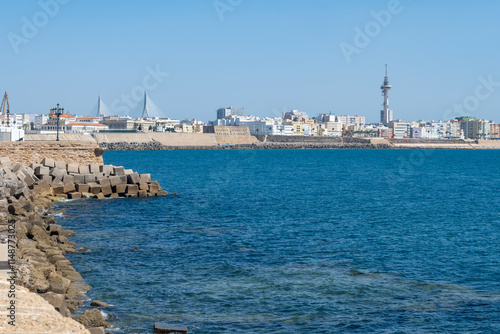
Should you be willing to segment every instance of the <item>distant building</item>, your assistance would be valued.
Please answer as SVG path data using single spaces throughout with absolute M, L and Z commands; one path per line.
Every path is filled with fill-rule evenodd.
M 244 108 L 239 109 L 237 108 L 233 108 L 232 106 L 228 108 L 219 108 L 217 111 L 217 119 L 222 119 L 229 118 L 232 116 L 244 116 Z
M 393 121 L 389 123 L 389 129 L 390 127 L 393 131 L 393 138 L 400 138 L 398 139 L 406 138 L 410 138 L 411 130 L 411 125 L 409 122 L 399 121 Z
M 299 122 L 310 119 L 307 113 L 298 111 L 299 110 L 292 110 L 289 112 L 285 112 L 283 115 L 283 120 L 289 120 L 295 122 L 295 121 Z
M 324 123 L 319 123 L 319 127 L 320 126 L 318 135 L 323 136 L 329 136 L 340 137 L 342 136 L 344 127 L 342 123 L 338 122 L 322 122 Z
M 155 121 L 151 120 L 136 119 L 136 120 L 126 117 L 113 116 L 109 117 L 105 117 L 99 124 L 107 125 L 110 131 L 135 131 L 148 132 L 152 131 L 155 125 Z
M 377 129 L 378 133 L 378 137 L 385 138 L 393 138 L 394 136 L 394 132 L 392 128 L 388 128 L 386 127 L 384 128 L 379 128 Z
M 469 139 L 489 139 L 490 134 L 490 125 L 488 120 L 482 119 L 477 119 L 469 117 L 461 117 L 457 118 L 460 123 L 460 128 L 463 132 L 464 138 Z
M 36 130 L 40 130 L 42 125 L 48 124 L 47 123 L 49 119 L 49 116 L 47 115 L 42 114 L 40 115 L 35 115 L 35 118 L 34 127 Z
M 500 139 L 500 123 L 490 123 L 490 139 Z
M 345 126 L 356 125 L 365 125 L 365 118 L 364 116 L 356 115 L 344 115 L 340 116 L 337 116 L 337 121 L 341 123 Z

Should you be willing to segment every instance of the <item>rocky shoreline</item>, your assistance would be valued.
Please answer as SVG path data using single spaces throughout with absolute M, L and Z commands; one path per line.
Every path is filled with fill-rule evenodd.
M 125 168 L 108 165 L 74 165 L 46 158 L 39 163 L 26 166 L 19 164 L 12 164 L 9 158 L 0 158 L 0 237 L 7 241 L 10 250 L 7 254 L 15 254 L 5 263 L 10 269 L 10 274 L 15 276 L 16 285 L 26 287 L 31 293 L 36 293 L 52 305 L 62 316 L 71 318 L 86 298 L 85 294 L 90 288 L 64 255 L 79 252 L 87 253 L 91 250 L 79 248 L 67 238 L 75 236 L 73 231 L 62 228 L 56 221 L 54 215 L 64 214 L 64 210 L 55 212 L 52 204 L 63 199 L 121 197 L 147 197 L 167 195 L 157 181 L 151 181 L 150 174 L 139 174 Z M 104 329 L 111 326 L 97 309 L 91 309 L 74 319 L 83 325 L 93 333 L 104 333 Z M 49 320 L 40 323 L 20 316 L 14 331 L 23 333 L 23 327 L 31 328 L 30 332 L 49 333 L 56 333 L 61 331 L 50 331 L 58 326 Z M 8 320 L 6 316 L 0 323 L 0 330 L 9 328 Z M 93 301 L 91 306 L 104 307 L 105 303 Z M 88 331 L 81 331 L 75 323 L 74 333 L 88 333 Z M 8 304 L 7 293 L 2 298 Z M 33 327 L 40 327 L 37 331 L 33 331 Z
M 118 143 L 99 143 L 100 147 L 105 150 L 121 151 L 142 150 L 213 150 L 236 149 L 384 149 L 395 148 L 391 145 L 385 144 L 357 143 L 323 143 L 301 142 L 278 143 L 274 142 L 265 143 L 241 144 L 222 145 L 222 144 L 210 146 L 172 146 L 164 145 L 158 142 L 136 143 L 138 142 L 120 142 Z

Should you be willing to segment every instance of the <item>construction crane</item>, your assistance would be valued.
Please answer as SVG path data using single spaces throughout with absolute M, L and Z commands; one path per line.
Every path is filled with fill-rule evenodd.
M 6 120 L 7 126 L 7 127 L 10 126 L 10 108 L 9 104 L 8 95 L 6 91 L 5 93 L 2 102 L 0 106 L 0 113 L 2 120 L 6 118 L 4 117 L 7 117 L 7 122 Z

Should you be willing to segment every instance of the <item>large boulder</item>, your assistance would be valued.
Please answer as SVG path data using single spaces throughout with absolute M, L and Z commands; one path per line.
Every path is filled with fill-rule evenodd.
M 65 298 L 64 294 L 57 294 L 53 292 L 46 292 L 48 293 L 41 294 L 39 295 L 43 298 L 53 306 L 60 313 L 64 316 L 68 316 L 68 314 L 66 314 L 66 305 Z
M 75 319 L 77 321 L 84 325 L 84 326 L 88 328 L 93 327 L 99 327 L 110 328 L 111 326 L 112 325 L 105 321 L 105 319 L 101 313 L 98 309 L 92 309 L 86 311 L 81 315 Z
M 69 287 L 71 282 L 69 279 L 65 278 L 60 275 L 56 273 L 51 273 L 48 278 L 49 287 L 49 291 L 51 291 L 55 293 L 62 294 L 66 293 Z

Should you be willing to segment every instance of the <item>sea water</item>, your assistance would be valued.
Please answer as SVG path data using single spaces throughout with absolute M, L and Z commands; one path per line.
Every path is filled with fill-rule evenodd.
M 57 219 L 64 227 L 76 231 L 77 246 L 91 249 L 91 253 L 68 255 L 74 266 L 91 286 L 87 296 L 113 305 L 105 310 L 117 333 L 152 333 L 154 322 L 185 324 L 191 333 L 500 333 L 500 151 L 424 150 L 351 150 L 253 150 L 131 151 L 105 152 L 104 162 L 151 174 L 167 192 L 179 195 L 144 199 L 78 200 L 58 205 L 67 211 L 66 217 Z

